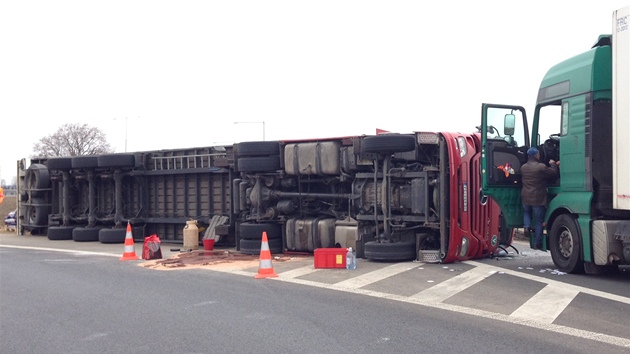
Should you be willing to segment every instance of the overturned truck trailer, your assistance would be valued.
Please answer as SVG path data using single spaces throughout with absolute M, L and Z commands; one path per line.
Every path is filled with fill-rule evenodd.
M 169 242 L 183 242 L 183 229 L 187 220 L 196 219 L 202 231 L 198 238 L 211 236 L 220 245 L 235 246 L 241 253 L 254 254 L 260 252 L 262 233 L 266 233 L 271 253 L 300 252 L 312 253 L 317 248 L 354 247 L 358 257 L 382 261 L 418 260 L 443 263 L 489 256 L 512 243 L 512 230 L 501 226 L 502 216 L 498 206 L 480 193 L 480 134 L 415 132 L 410 134 L 392 134 L 301 140 L 242 142 L 228 146 L 32 160 L 30 166 L 20 168 L 21 230 L 45 233 L 52 239 L 74 239 L 78 241 L 124 242 L 126 223 L 133 225 L 134 239 L 154 234 Z
M 164 241 L 180 242 L 183 238 L 183 228 L 187 220 L 197 220 L 200 225 L 210 225 L 214 221 L 217 241 L 229 242 L 231 213 L 230 181 L 233 177 L 231 146 L 153 151 L 89 156 L 59 157 L 32 160 L 29 168 L 24 168 L 26 162 L 19 163 L 20 229 L 35 233 L 46 234 L 52 240 L 99 241 L 105 243 L 121 243 L 125 240 L 127 223 L 131 224 L 134 238 L 142 240 L 145 235 L 157 234 Z

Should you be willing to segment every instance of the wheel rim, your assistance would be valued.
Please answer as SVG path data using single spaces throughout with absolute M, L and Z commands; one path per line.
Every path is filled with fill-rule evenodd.
M 566 229 L 563 229 L 560 234 L 559 237 L 558 244 L 559 242 L 559 250 L 561 255 L 565 258 L 569 258 L 573 252 L 573 239 L 572 235 L 570 231 Z
M 29 222 L 30 224 L 34 224 L 37 217 L 37 214 L 35 206 L 31 206 L 29 209 L 28 216 L 29 214 Z

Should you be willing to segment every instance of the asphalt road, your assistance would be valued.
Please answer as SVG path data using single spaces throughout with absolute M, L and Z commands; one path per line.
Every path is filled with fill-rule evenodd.
M 0 254 L 2 329 L 2 352 L 57 353 L 269 353 L 273 352 L 332 353 L 413 353 L 438 350 L 448 352 L 460 351 L 493 353 L 518 352 L 611 352 L 617 348 L 588 340 L 582 340 L 513 324 L 501 323 L 488 319 L 366 296 L 269 280 L 261 280 L 202 270 L 179 272 L 160 272 L 142 268 L 110 258 L 41 251 L 2 249 Z
M 540 273 L 543 268 L 529 269 L 533 258 L 546 265 L 544 254 L 535 253 L 454 265 L 394 264 L 376 264 L 360 260 L 356 272 L 339 269 L 313 269 L 312 260 L 274 264 L 279 277 L 271 279 L 253 279 L 257 269 L 184 269 L 163 271 L 141 267 L 142 261 L 118 261 L 122 245 L 100 245 L 96 243 L 48 243 L 35 239 L 39 247 L 16 245 L 26 238 L 0 238 L 0 352 L 7 353 L 292 353 L 419 353 L 423 352 L 554 353 L 629 352 L 630 346 L 626 298 L 601 290 L 574 285 L 587 280 L 580 276 Z M 559 289 L 568 290 L 571 299 L 554 302 L 561 310 L 553 319 L 531 311 L 530 300 L 546 294 L 553 300 Z M 610 281 L 622 280 L 621 289 L 629 285 L 621 279 L 598 278 L 596 287 L 605 288 Z M 103 249 L 98 253 L 80 252 L 76 248 Z M 75 248 L 74 252 L 60 252 L 53 249 Z

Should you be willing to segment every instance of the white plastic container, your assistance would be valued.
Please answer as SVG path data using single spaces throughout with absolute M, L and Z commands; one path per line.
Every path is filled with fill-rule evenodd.
M 197 220 L 186 220 L 186 225 L 183 230 L 183 248 L 188 249 L 197 250 L 199 247 L 199 230 L 197 226 Z
M 351 270 L 356 269 L 356 255 L 353 250 L 352 247 L 348 247 L 350 248 L 347 248 L 346 259 L 346 269 L 350 269 Z

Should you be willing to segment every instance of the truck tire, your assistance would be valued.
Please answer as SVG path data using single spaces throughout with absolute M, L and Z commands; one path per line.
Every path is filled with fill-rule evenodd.
M 73 238 L 73 231 L 74 227 L 72 226 L 56 226 L 52 227 L 49 227 L 47 232 L 47 236 L 49 240 L 72 240 Z
M 280 145 L 278 141 L 259 141 L 257 142 L 243 142 L 235 144 L 234 149 L 235 153 L 240 157 L 244 157 L 269 156 L 280 155 Z
M 248 254 L 252 255 L 256 254 L 260 254 L 262 242 L 261 240 L 253 240 L 241 239 L 239 244 L 240 246 L 240 252 L 244 254 Z M 271 254 L 277 254 L 282 253 L 282 239 L 273 239 L 268 241 L 269 249 Z
M 554 221 L 550 231 L 549 246 L 554 264 L 563 272 L 570 273 L 579 274 L 584 272 L 584 264 L 581 255 L 581 235 L 575 217 L 566 214 L 562 214 Z
M 97 157 L 98 161 L 98 167 L 105 168 L 126 168 L 135 167 L 135 154 L 126 154 L 110 154 L 100 155 Z
M 54 158 L 49 158 L 46 162 L 48 169 L 53 170 L 70 170 L 72 167 L 72 158 L 70 157 L 52 157 Z
M 48 167 L 42 164 L 33 164 L 28 168 L 27 179 L 27 184 L 29 192 L 31 197 L 39 197 L 43 195 L 45 191 L 43 190 L 50 187 L 50 176 Z
M 48 223 L 49 205 L 45 204 L 43 198 L 31 198 L 31 202 L 27 208 L 27 215 L 28 225 L 35 226 L 40 226 L 47 225 Z
M 96 156 L 77 156 L 72 158 L 72 168 L 75 169 L 89 169 L 98 167 L 98 157 Z
M 99 232 L 102 227 L 76 227 L 72 232 L 72 240 L 80 242 L 86 242 L 99 241 Z
M 381 135 L 369 136 L 363 138 L 361 148 L 363 153 L 381 153 L 379 152 L 387 153 L 404 152 L 414 150 L 416 145 L 416 141 L 414 135 L 386 134 Z
M 111 228 L 103 228 L 99 230 L 98 239 L 99 242 L 108 244 L 113 243 L 124 243 L 126 236 L 126 229 L 122 228 L 115 229 Z
M 392 243 L 380 243 L 376 241 L 365 242 L 364 249 L 364 258 L 377 261 L 390 261 L 392 262 L 413 260 L 417 257 L 416 250 L 416 246 L 415 242 L 409 241 L 404 241 Z
M 237 166 L 239 171 L 244 172 L 271 172 L 276 171 L 280 169 L 280 159 L 279 155 L 277 156 L 251 157 L 239 157 L 237 160 Z
M 239 226 L 239 234 L 241 239 L 256 240 L 262 240 L 262 233 L 266 232 L 268 239 L 280 239 L 282 235 L 281 225 L 277 224 L 265 223 L 261 223 L 257 224 L 253 223 L 241 223 Z

